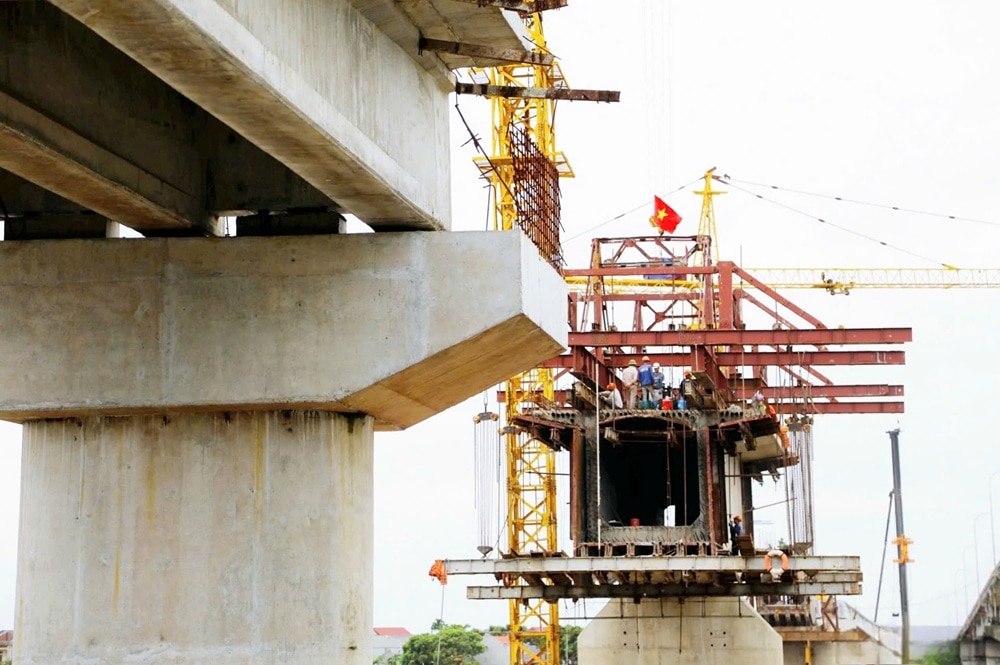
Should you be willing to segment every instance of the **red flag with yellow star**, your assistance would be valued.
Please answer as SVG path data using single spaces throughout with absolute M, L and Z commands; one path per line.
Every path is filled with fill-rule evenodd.
M 650 223 L 659 230 L 661 234 L 665 233 L 673 233 L 682 220 L 681 216 L 657 196 L 654 196 L 654 214 L 650 219 Z

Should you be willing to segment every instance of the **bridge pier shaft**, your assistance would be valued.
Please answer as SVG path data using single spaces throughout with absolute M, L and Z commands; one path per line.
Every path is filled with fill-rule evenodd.
M 626 662 L 648 665 L 670 662 L 680 665 L 720 665 L 751 662 L 761 665 L 781 665 L 783 658 L 782 640 L 770 625 L 742 598 L 694 598 L 611 600 L 579 635 L 578 644 L 580 665 Z
M 518 233 L 479 232 L 280 237 L 0 242 L 0 417 L 25 423 L 14 657 L 17 665 L 73 664 L 231 665 L 369 663 L 372 657 L 373 431 L 405 428 L 559 352 L 564 342 L 564 283 Z M 489 307 L 475 306 L 489 292 Z
M 24 427 L 22 500 L 18 575 L 17 662 L 26 665 L 46 663 L 147 663 L 240 665 L 277 662 L 299 664 L 371 662 L 372 610 L 372 418 L 323 412 L 264 411 L 258 412 L 79 418 L 30 422 Z

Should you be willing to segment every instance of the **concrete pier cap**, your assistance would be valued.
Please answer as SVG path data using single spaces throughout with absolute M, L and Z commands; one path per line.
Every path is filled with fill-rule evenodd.
M 639 665 L 657 665 L 664 663 L 683 665 L 723 665 L 748 662 L 764 665 L 781 665 L 783 661 L 782 639 L 744 599 L 694 597 L 611 601 L 600 611 L 595 620 L 586 626 L 578 638 L 579 665 L 603 665 L 607 663 L 635 663 Z
M 24 422 L 14 659 L 17 665 L 142 663 L 160 665 L 368 664 L 372 647 L 373 431 L 407 427 L 557 353 L 566 341 L 565 284 L 521 233 L 478 232 L 265 237 L 0 242 L 0 352 L 0 417 Z
M 516 373 L 558 354 L 566 344 L 565 285 L 555 270 L 540 259 L 534 246 L 519 232 L 472 232 L 464 233 L 399 233 L 301 237 L 38 241 L 0 244 L 0 325 L 5 332 L 0 338 L 0 418 L 16 421 L 101 415 L 276 410 L 318 410 L 372 415 L 377 429 L 400 429 L 415 424 Z

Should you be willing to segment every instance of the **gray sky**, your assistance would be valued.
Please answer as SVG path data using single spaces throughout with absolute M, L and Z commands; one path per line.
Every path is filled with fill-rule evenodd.
M 622 103 L 614 105 L 562 104 L 558 111 L 557 136 L 578 177 L 563 183 L 563 220 L 568 238 L 567 253 L 573 265 L 585 263 L 593 226 L 647 202 L 650 206 L 597 230 L 603 236 L 647 234 L 652 195 L 668 193 L 713 166 L 735 178 L 995 222 L 991 225 L 952 221 L 764 190 L 760 193 L 910 252 L 897 251 L 810 220 L 734 190 L 716 204 L 722 256 L 749 266 L 934 266 L 914 254 L 961 267 L 997 267 L 1000 141 L 1000 47 L 992 31 L 1000 22 L 1000 5 L 992 2 L 747 2 L 678 3 L 656 0 L 606 2 L 571 0 L 571 7 L 548 15 L 546 34 L 573 87 L 621 89 Z M 993 404 L 1000 390 L 995 337 L 1000 291 L 857 291 L 848 297 L 790 291 L 789 297 L 830 326 L 911 326 L 915 331 L 904 368 L 848 368 L 831 376 L 847 382 L 906 383 L 907 414 L 896 416 L 826 416 L 816 425 L 816 499 L 818 554 L 860 554 L 866 577 L 864 597 L 849 599 L 870 615 L 874 608 L 891 474 L 886 429 L 902 426 L 903 483 L 908 535 L 916 541 L 912 548 L 911 603 L 914 624 L 950 624 L 963 617 L 975 590 L 977 552 L 981 582 L 992 567 L 988 488 L 991 475 L 1000 469 L 1000 453 L 989 435 Z M 375 623 L 425 631 L 440 612 L 441 591 L 426 572 L 434 559 L 476 557 L 471 417 L 483 407 L 477 397 L 403 433 L 376 436 Z M 0 427 L 0 629 L 12 625 L 20 428 Z M 457 120 L 453 135 L 454 229 L 484 229 L 486 200 Z M 477 625 L 507 622 L 507 603 L 464 600 L 464 578 L 453 577 L 445 592 L 444 620 Z M 666 199 L 685 219 L 678 232 L 694 233 L 700 201 L 687 189 Z M 488 106 L 464 97 L 460 108 L 482 137 L 488 138 Z M 880 620 L 898 607 L 895 569 L 887 569 Z M 593 604 L 563 609 L 568 618 L 596 612 Z M 972 525 L 978 519 L 978 552 Z

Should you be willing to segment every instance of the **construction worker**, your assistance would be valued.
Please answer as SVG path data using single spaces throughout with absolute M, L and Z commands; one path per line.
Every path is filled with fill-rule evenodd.
M 684 377 L 680 383 L 679 386 L 680 397 L 685 398 L 688 392 L 688 385 L 692 378 L 692 374 L 691 370 L 684 370 Z
M 602 391 L 600 394 L 602 405 L 611 409 L 619 409 L 623 408 L 623 402 L 622 395 L 617 386 L 614 382 L 608 384 L 606 391 Z
M 631 409 L 635 409 L 638 396 L 638 374 L 637 363 L 635 359 L 631 359 L 622 373 L 622 384 L 625 390 L 627 408 Z
M 654 398 L 653 393 L 653 386 L 654 382 L 653 375 L 653 369 L 648 356 L 642 356 L 642 365 L 638 367 L 638 376 L 641 395 L 640 400 L 644 402 L 647 408 L 651 407 Z
M 664 389 L 665 377 L 658 362 L 652 364 L 653 376 L 653 399 L 655 408 L 659 408 L 664 398 Z
M 740 515 L 733 516 L 732 522 L 730 526 L 730 531 L 731 541 L 735 541 L 736 537 L 743 535 L 742 519 Z

